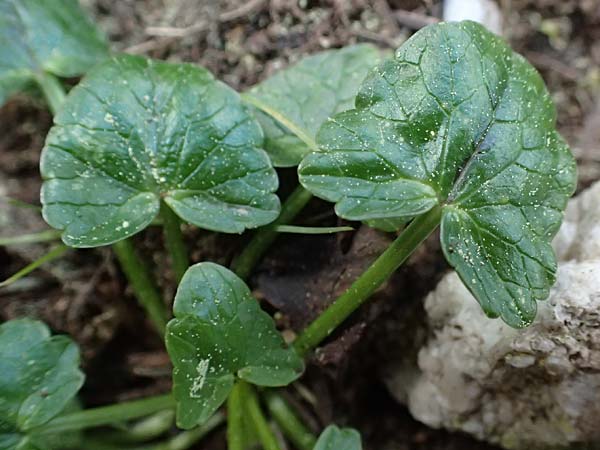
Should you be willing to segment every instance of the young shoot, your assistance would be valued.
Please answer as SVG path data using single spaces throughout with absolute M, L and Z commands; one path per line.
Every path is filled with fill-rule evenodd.
M 439 224 L 444 254 L 489 317 L 499 317 L 513 327 L 526 327 L 535 317 L 537 300 L 545 300 L 555 279 L 556 261 L 550 242 L 560 226 L 565 206 L 575 187 L 575 161 L 568 147 L 555 129 L 555 109 L 541 77 L 525 59 L 511 50 L 504 41 L 475 22 L 439 24 L 422 29 L 407 41 L 393 57 L 368 74 L 356 98 L 355 109 L 337 114 L 322 126 L 317 137 L 320 150 L 306 156 L 299 167 L 300 183 L 315 195 L 335 203 L 336 214 L 348 220 L 399 218 L 412 222 L 386 252 L 322 315 L 301 335 L 295 345 L 302 354 L 314 347 L 363 302 L 416 248 Z

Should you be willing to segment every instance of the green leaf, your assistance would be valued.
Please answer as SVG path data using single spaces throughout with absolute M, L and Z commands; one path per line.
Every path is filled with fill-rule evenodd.
M 80 76 L 101 60 L 108 56 L 108 45 L 104 37 L 87 17 L 76 0 L 2 0 L 0 4 L 0 76 L 0 107 L 10 95 L 21 90 L 34 79 L 37 73 L 44 71 L 62 77 Z
M 173 377 L 173 391 L 177 404 L 177 424 L 183 428 L 191 428 L 206 421 L 225 401 L 233 386 L 236 376 L 251 383 L 262 386 L 285 386 L 300 376 L 303 370 L 303 360 L 291 349 L 286 346 L 271 317 L 261 309 L 243 281 L 227 268 L 211 263 L 200 263 L 189 268 L 179 285 L 174 304 L 174 319 L 168 323 L 166 338 L 167 349 L 174 366 Z
M 322 432 L 313 450 L 362 450 L 361 438 L 359 432 L 350 428 L 343 428 L 341 429 L 334 425 L 330 425 Z
M 183 220 L 203 228 L 222 232 L 237 233 L 269 223 L 279 215 L 279 200 L 273 193 L 278 187 L 277 176 L 266 153 L 261 149 L 263 138 L 260 127 L 248 112 L 236 92 L 214 78 L 207 70 L 188 64 L 171 64 L 124 54 L 95 68 L 71 91 L 48 136 L 41 160 L 43 216 L 51 226 L 63 230 L 62 240 L 68 245 L 76 247 L 93 247 L 113 243 L 139 232 L 151 223 L 158 213 L 161 197 Z
M 446 257 L 490 317 L 499 316 L 511 326 L 520 327 L 529 324 L 535 316 L 537 300 L 545 299 L 555 278 L 556 262 L 550 243 L 561 222 L 563 209 L 575 186 L 575 162 L 569 150 L 555 129 L 555 110 L 541 77 L 526 60 L 514 52 L 499 38 L 472 21 L 430 26 L 417 33 L 397 51 L 395 58 L 385 62 L 367 77 L 356 99 L 356 109 L 336 115 L 321 128 L 317 139 L 322 151 L 309 154 L 299 167 L 301 184 L 317 196 L 336 203 L 336 214 L 353 221 L 404 217 L 407 221 L 439 204 L 443 206 L 441 240 Z
M 314 138 L 320 126 L 327 118 L 336 113 L 352 107 L 354 98 L 362 81 L 369 70 L 380 61 L 379 51 L 374 47 L 366 44 L 362 44 L 321 52 L 303 59 L 286 69 L 279 71 L 250 90 L 251 95 L 270 108 L 276 111 L 302 130 L 310 139 Z M 308 145 L 282 123 L 261 111 L 257 110 L 256 115 L 265 133 L 265 147 L 276 167 L 289 167 L 298 165 L 304 155 L 309 152 Z
M 79 368 L 79 349 L 67 336 L 51 336 L 48 328 L 43 323 L 27 319 L 19 319 L 0 324 L 0 400 L 0 448 L 14 449 L 41 448 L 45 447 L 35 435 L 35 429 L 46 423 L 63 411 L 72 400 L 82 385 L 84 377 Z

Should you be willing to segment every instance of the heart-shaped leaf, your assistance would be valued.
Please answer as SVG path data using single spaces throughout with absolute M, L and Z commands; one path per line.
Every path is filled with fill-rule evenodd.
M 91 247 L 108 244 L 125 238 L 145 228 L 157 215 L 161 198 L 184 220 L 202 228 L 223 232 L 235 233 L 269 223 L 279 215 L 279 199 L 273 194 L 279 183 L 266 152 L 260 148 L 263 142 L 261 129 L 242 103 L 237 93 L 212 77 L 208 70 L 188 64 L 171 64 L 133 56 L 119 56 L 95 68 L 71 91 L 50 132 L 42 155 L 41 172 L 45 181 L 42 190 L 43 215 L 51 226 L 64 230 L 62 237 L 66 244 L 77 247 Z
M 52 336 L 44 323 L 27 319 L 19 319 L 0 324 L 0 442 L 1 448 L 38 448 L 37 439 L 30 432 L 61 413 L 77 393 L 83 383 L 84 377 L 79 368 L 79 349 L 67 336 Z
M 304 58 L 297 63 L 276 73 L 250 90 L 250 94 L 268 107 L 274 110 L 313 140 L 322 122 L 332 115 L 352 107 L 355 96 L 361 83 L 367 74 L 380 60 L 380 53 L 374 46 L 364 44 L 333 50 L 324 51 Z M 275 166 L 280 167 L 296 166 L 309 151 L 307 144 L 282 123 L 262 111 L 257 110 L 256 115 L 265 133 L 265 147 Z
M 322 432 L 313 450 L 362 450 L 362 446 L 360 434 L 356 430 L 349 428 L 343 428 L 341 429 L 334 425 L 330 425 Z
M 108 46 L 104 37 L 94 26 L 81 9 L 77 0 L 2 0 L 0 4 L 0 77 L 0 106 L 4 103 L 8 96 L 20 90 L 35 77 L 37 73 L 44 71 L 62 77 L 80 76 L 97 63 L 108 56 Z
M 287 348 L 271 317 L 261 309 L 243 281 L 227 268 L 211 263 L 200 263 L 189 268 L 179 285 L 174 304 L 174 319 L 169 322 L 166 335 L 167 349 L 174 366 L 173 377 L 173 391 L 177 404 L 177 424 L 183 428 L 190 428 L 206 421 L 226 399 L 233 386 L 236 376 L 251 383 L 263 386 L 284 386 L 296 379 L 303 372 L 303 361 L 292 348 Z
M 545 299 L 555 278 L 556 262 L 550 243 L 562 220 L 562 212 L 575 186 L 575 164 L 569 149 L 555 130 L 555 109 L 539 74 L 519 55 L 515 53 L 499 38 L 472 21 L 430 26 L 417 33 L 398 50 L 394 59 L 385 62 L 367 77 L 356 99 L 356 109 L 336 115 L 321 128 L 317 139 L 322 151 L 307 155 L 299 169 L 301 183 L 316 195 L 336 203 L 336 214 L 348 219 L 364 220 L 398 217 L 409 219 L 428 211 L 438 204 L 442 206 L 442 245 L 447 258 L 490 317 L 501 316 L 508 324 L 518 327 L 527 325 L 535 316 L 537 300 Z

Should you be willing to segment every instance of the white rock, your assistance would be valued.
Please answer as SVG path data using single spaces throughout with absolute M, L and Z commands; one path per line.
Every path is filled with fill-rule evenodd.
M 534 449 L 568 445 L 575 442 L 600 442 L 600 182 L 570 202 L 565 223 L 555 242 L 560 260 L 557 281 L 547 301 L 538 303 L 538 316 L 531 326 L 523 330 L 512 329 L 499 320 L 487 320 L 478 304 L 454 273 L 446 275 L 425 301 L 429 337 L 418 353 L 417 368 L 406 363 L 397 364 L 386 380 L 390 391 L 401 401 L 407 404 L 414 417 L 431 426 L 463 431 L 510 449 Z
M 569 202 L 561 228 L 554 241 L 554 245 L 559 261 L 573 260 L 583 261 L 595 259 L 600 259 L 600 182 L 597 182 L 581 194 Z
M 443 17 L 445 21 L 455 21 L 470 20 L 478 22 L 485 26 L 491 31 L 499 35 L 502 35 L 502 15 L 497 3 L 493 0 L 444 0 Z

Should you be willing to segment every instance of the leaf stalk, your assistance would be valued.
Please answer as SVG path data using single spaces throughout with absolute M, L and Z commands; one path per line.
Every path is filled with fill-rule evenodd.
M 320 344 L 326 338 L 351 314 L 369 298 L 437 227 L 441 220 L 441 206 L 436 206 L 428 212 L 414 219 L 404 231 L 348 289 L 339 297 L 316 319 L 300 334 L 293 344 L 298 353 L 303 356 Z
M 160 218 L 161 216 L 165 240 L 165 245 L 170 255 L 174 274 L 178 283 L 185 273 L 189 266 L 189 261 L 186 247 L 181 230 L 181 222 L 179 218 L 165 202 L 161 200 L 160 211 Z
M 237 382 L 234 386 L 227 400 L 227 438 L 228 450 L 244 450 L 244 431 L 243 429 L 245 392 L 241 382 Z
M 31 263 L 8 278 L 0 283 L 0 287 L 4 287 L 9 285 L 17 281 L 32 272 L 39 267 L 48 262 L 52 261 L 61 257 L 69 248 L 62 244 L 60 244 L 41 257 Z
M 316 443 L 317 439 L 314 435 L 301 421 L 291 407 L 281 395 L 274 391 L 266 390 L 263 396 L 270 414 L 275 420 L 285 435 L 293 444 L 299 450 L 312 450 Z
M 250 275 L 255 266 L 278 236 L 277 226 L 287 224 L 294 219 L 299 212 L 303 209 L 312 197 L 312 194 L 300 185 L 288 196 L 288 197 L 282 205 L 280 215 L 274 222 L 267 226 L 263 227 L 256 231 L 249 243 L 232 263 L 232 269 L 240 278 L 245 279 Z
M 58 433 L 107 425 L 147 416 L 161 410 L 172 409 L 175 407 L 175 402 L 171 394 L 156 396 L 111 405 L 88 409 L 81 411 L 57 417 L 41 427 L 39 432 L 45 434 Z
M 245 406 L 249 419 L 257 433 L 260 441 L 264 450 L 282 450 L 261 409 L 258 398 L 254 387 L 242 380 L 237 383 L 239 383 L 243 392 L 242 396 L 244 400 Z
M 38 72 L 35 78 L 37 83 L 41 89 L 49 107 L 53 115 L 56 115 L 63 103 L 66 97 L 66 94 L 59 80 L 52 74 L 45 72 Z
M 157 290 L 147 267 L 139 257 L 136 252 L 130 238 L 116 242 L 112 245 L 113 249 L 126 276 L 133 289 L 140 304 L 146 311 L 161 336 L 164 337 L 166 325 L 168 318 L 166 308 L 160 295 Z

